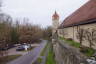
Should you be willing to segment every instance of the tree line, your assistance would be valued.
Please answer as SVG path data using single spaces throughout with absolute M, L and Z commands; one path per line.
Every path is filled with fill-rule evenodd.
M 26 23 L 20 24 L 20 20 L 16 21 L 18 20 L 14 21 L 11 19 L 13 18 L 8 15 L 2 13 L 1 15 L 0 13 L 0 48 L 5 48 L 12 45 L 17 44 L 21 44 L 26 43 L 30 44 L 39 42 L 43 39 L 45 39 L 49 40 L 51 36 L 52 32 L 51 34 L 51 27 L 41 28 L 40 26 L 31 24 L 30 23 Z

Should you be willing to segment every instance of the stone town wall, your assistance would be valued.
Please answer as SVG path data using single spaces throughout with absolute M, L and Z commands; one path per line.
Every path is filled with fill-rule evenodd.
M 63 42 L 61 41 L 52 41 L 56 43 L 52 45 L 54 46 L 53 47 L 55 54 L 56 63 L 59 64 L 78 64 L 82 63 L 87 64 L 85 60 L 86 59 L 78 50 L 74 48 L 69 46 Z
M 59 33 L 58 32 L 59 36 L 63 37 L 62 36 L 65 38 L 72 38 L 74 41 L 79 42 L 79 40 L 77 38 L 77 30 L 78 26 L 74 26 L 75 27 L 70 27 L 62 29 L 58 29 Z M 89 29 L 91 31 L 93 29 L 95 29 L 96 31 L 96 23 L 92 24 L 82 25 L 79 26 L 81 29 Z M 88 41 L 84 40 L 83 43 L 84 46 L 88 46 L 89 48 L 89 44 Z M 95 49 L 96 49 L 96 43 L 95 45 L 94 43 L 95 46 L 92 47 Z

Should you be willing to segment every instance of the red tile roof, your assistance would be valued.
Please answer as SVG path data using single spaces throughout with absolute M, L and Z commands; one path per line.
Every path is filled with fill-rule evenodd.
M 96 19 L 96 0 L 91 0 L 89 1 L 85 4 L 72 14 L 64 20 L 62 24 L 61 23 L 61 27 L 68 27 L 72 25 L 80 23 L 84 23 L 88 21 L 86 20 L 95 19 Z M 96 22 L 96 21 L 95 20 L 95 22 Z
M 59 16 L 56 11 L 55 12 L 52 17 L 54 19 L 58 19 L 59 17 Z

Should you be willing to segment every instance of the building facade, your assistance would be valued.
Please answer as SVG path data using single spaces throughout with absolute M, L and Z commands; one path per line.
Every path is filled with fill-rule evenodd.
M 52 27 L 53 31 L 52 29 L 52 35 L 53 35 L 57 32 L 59 25 L 59 16 L 56 11 L 55 12 L 52 17 Z
M 91 0 L 89 1 L 85 4 L 72 14 L 65 19 L 59 27 L 58 31 L 59 29 L 59 36 L 63 37 L 67 39 L 68 38 L 70 38 L 79 43 L 82 41 L 82 45 L 89 47 L 91 46 L 92 48 L 96 49 L 96 0 Z

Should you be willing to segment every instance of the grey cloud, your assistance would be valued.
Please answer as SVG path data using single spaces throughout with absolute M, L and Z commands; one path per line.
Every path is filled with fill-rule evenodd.
M 43 25 L 45 27 L 49 25 L 51 25 L 51 17 L 55 10 L 58 10 L 56 11 L 60 14 L 60 18 L 62 18 L 59 20 L 63 20 L 65 18 L 77 9 L 82 5 L 88 1 L 89 0 L 5 0 L 3 1 L 4 3 L 3 11 L 10 14 L 11 16 L 15 18 L 16 17 L 23 17 L 23 16 L 27 17 L 28 16 L 29 17 L 31 21 L 29 22 L 34 21 L 31 23 Z

